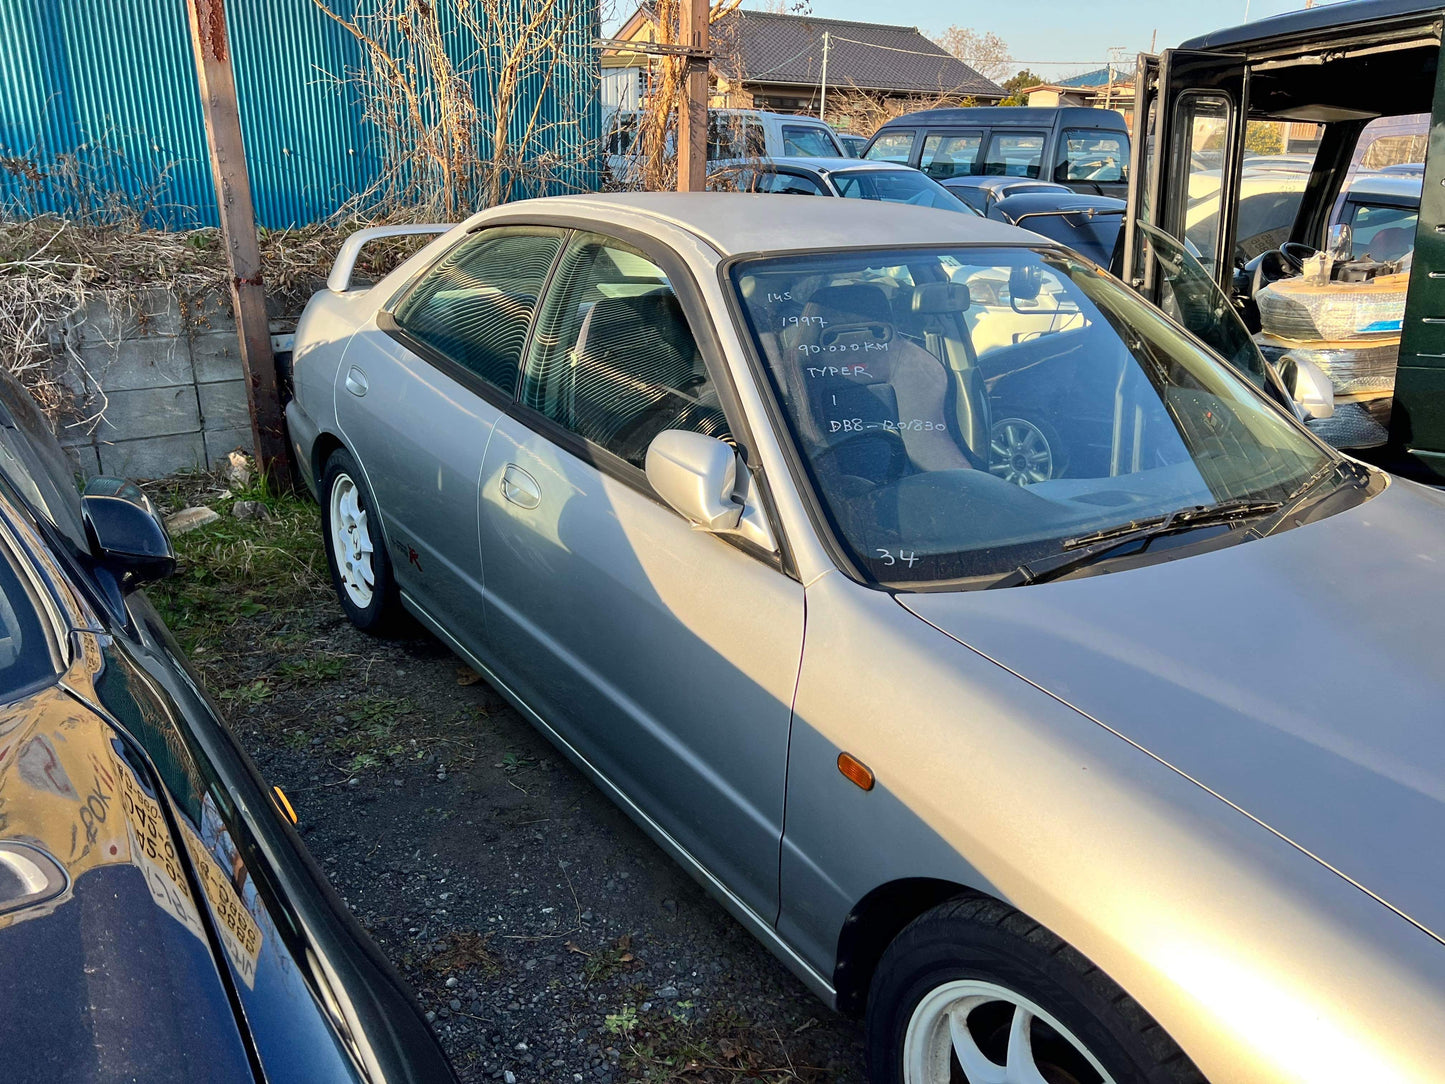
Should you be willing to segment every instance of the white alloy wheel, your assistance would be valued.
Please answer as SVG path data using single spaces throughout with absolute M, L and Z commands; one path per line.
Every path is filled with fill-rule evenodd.
M 1046 436 L 1038 426 L 1022 418 L 1007 418 L 993 424 L 990 434 L 990 473 L 1014 484 L 1025 485 L 1048 480 L 1052 477 L 1054 468 L 1053 453 Z
M 367 512 L 361 505 L 359 488 L 351 477 L 343 472 L 336 476 L 330 492 L 330 530 L 328 539 L 340 578 L 350 600 L 363 611 L 371 604 L 374 591 L 373 543 L 369 531 Z
M 986 981 L 965 979 L 946 982 L 930 991 L 914 1009 L 904 1037 L 903 1084 L 953 1084 L 961 1079 L 969 1084 L 1115 1084 L 1090 1051 L 1058 1021 L 1027 998 L 1007 988 Z

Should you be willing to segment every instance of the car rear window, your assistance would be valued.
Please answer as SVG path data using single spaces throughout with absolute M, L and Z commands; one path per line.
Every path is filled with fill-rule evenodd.
M 785 155 L 807 157 L 831 157 L 842 156 L 842 152 L 830 132 L 818 126 L 785 124 L 781 127 Z

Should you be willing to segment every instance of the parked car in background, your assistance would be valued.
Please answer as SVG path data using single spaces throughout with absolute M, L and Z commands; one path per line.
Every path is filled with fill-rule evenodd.
M 79 494 L 71 466 L 32 401 L 8 375 L 0 375 L 0 1061 L 7 1084 L 52 1084 L 57 1081 L 240 1082 L 440 1082 L 455 1080 L 414 999 L 337 897 L 295 834 L 289 802 L 264 784 L 211 705 L 158 616 L 136 588 L 173 571 L 175 556 L 153 505 L 134 485 L 96 478 Z
M 989 209 L 988 217 L 1040 234 L 1075 251 L 1102 267 L 1116 271 L 1119 263 L 1119 245 L 1126 206 L 1126 201 L 1110 197 L 1081 195 L 1070 191 L 1064 197 L 1055 192 L 1030 189 L 994 202 Z
M 1026 192 L 1051 193 L 1056 198 L 1068 199 L 1076 194 L 1069 187 L 1051 182 L 1007 177 L 969 175 L 950 177 L 941 182 L 947 189 L 986 217 L 993 204 L 1010 196 Z
M 1423 183 L 1423 163 L 1409 163 L 1378 171 L 1353 174 L 1347 181 L 1332 222 L 1348 225 L 1351 231 L 1351 253 L 1356 259 L 1369 255 L 1381 260 L 1394 261 L 1414 250 Z
M 1445 90 L 1438 26 L 1445 10 L 1439 3 L 1375 0 L 1307 9 L 1217 30 L 1140 61 L 1136 129 L 1148 129 L 1148 144 L 1159 149 L 1130 180 L 1137 217 L 1175 238 L 1188 238 L 1200 250 L 1202 263 L 1267 357 L 1282 369 L 1306 359 L 1326 376 L 1334 392 L 1327 439 L 1395 470 L 1438 481 L 1445 476 L 1445 321 L 1440 318 L 1445 267 L 1436 237 L 1445 185 L 1445 158 L 1429 142 L 1440 128 Z M 1215 180 L 1206 219 L 1195 214 L 1201 172 L 1234 176 L 1247 170 L 1243 152 L 1256 125 L 1281 126 L 1311 123 L 1316 146 L 1308 174 L 1299 171 L 1271 221 L 1248 221 L 1252 207 L 1226 184 L 1222 211 Z M 1145 257 L 1140 245 L 1125 244 L 1126 276 L 1158 303 L 1158 288 L 1128 263 Z M 1204 150 L 1216 160 L 1201 168 Z M 1418 183 L 1420 212 L 1412 207 Z
M 893 118 L 877 130 L 864 153 L 864 158 L 910 164 L 941 181 L 958 176 L 1002 176 L 1052 181 L 1082 193 L 1122 196 L 1126 193 L 1130 146 L 1124 118 L 1114 110 L 1073 107 L 1039 108 L 1017 107 L 976 107 L 925 110 Z
M 709 175 L 709 189 L 719 191 L 826 196 L 917 205 L 970 213 L 972 208 L 944 187 L 913 168 L 889 163 L 865 162 L 854 159 L 777 158 L 757 163 L 727 163 Z
M 1132 1084 L 1434 1082 L 1445 1059 L 1445 947 L 1441 947 L 1445 769 L 1438 732 L 1445 687 L 1445 496 L 1346 459 L 1317 440 L 1274 398 L 1266 376 L 1225 365 L 1184 330 L 1209 314 L 1179 282 L 1177 324 L 1118 281 L 1041 236 L 978 217 L 882 203 L 657 193 L 525 200 L 473 215 L 368 290 L 349 281 L 367 230 L 351 235 L 297 330 L 289 435 L 320 508 L 339 606 L 365 630 L 408 610 L 489 680 L 826 1001 L 865 1016 L 870 1078 L 879 1084 L 1003 1081 Z
M 868 142 L 868 137 L 848 132 L 836 133 L 838 140 L 842 146 L 846 155 L 851 158 L 861 158 Z
M 711 162 L 735 159 L 753 160 L 780 157 L 812 157 L 835 158 L 847 157 L 838 137 L 829 125 L 814 117 L 739 109 L 709 109 L 707 159 Z M 605 143 L 609 171 L 615 183 L 628 184 L 641 180 L 644 159 L 639 130 L 642 112 L 634 110 L 621 110 L 614 113 L 608 125 Z

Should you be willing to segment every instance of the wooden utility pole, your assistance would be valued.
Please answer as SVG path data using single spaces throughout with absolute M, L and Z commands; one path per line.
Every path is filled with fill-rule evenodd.
M 222 232 L 231 276 L 232 299 L 249 406 L 254 450 L 258 465 L 276 484 L 290 484 L 289 457 L 271 341 L 251 189 L 242 139 L 233 69 L 228 47 L 224 0 L 186 0 L 195 61 Z
M 681 0 L 679 17 L 681 24 L 681 42 L 687 48 L 686 71 L 678 125 L 678 191 L 704 191 L 706 187 L 707 112 L 709 92 L 709 32 L 710 10 L 709 0 Z

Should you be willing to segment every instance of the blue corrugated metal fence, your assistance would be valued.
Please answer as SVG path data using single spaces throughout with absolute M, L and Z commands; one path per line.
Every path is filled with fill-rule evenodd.
M 218 224 L 184 0 L 0 0 L 0 211 L 39 210 L 77 216 L 109 198 L 141 209 L 151 224 L 177 228 Z M 228 0 L 227 20 L 245 144 L 259 223 L 268 227 L 296 226 L 324 219 L 373 182 L 381 166 L 375 141 L 355 92 L 335 80 L 363 60 L 355 39 L 308 0 Z M 592 184 L 594 164 L 588 150 L 598 135 L 597 62 L 590 48 L 591 16 L 578 16 L 578 32 L 570 36 L 568 61 L 539 104 L 548 123 L 541 150 L 566 164 L 557 174 L 556 190 L 584 189 Z M 537 79 L 523 89 L 522 115 L 531 115 L 539 88 Z M 335 0 L 332 9 L 349 16 L 359 0 Z M 484 80 L 477 78 L 474 92 L 481 98 Z

